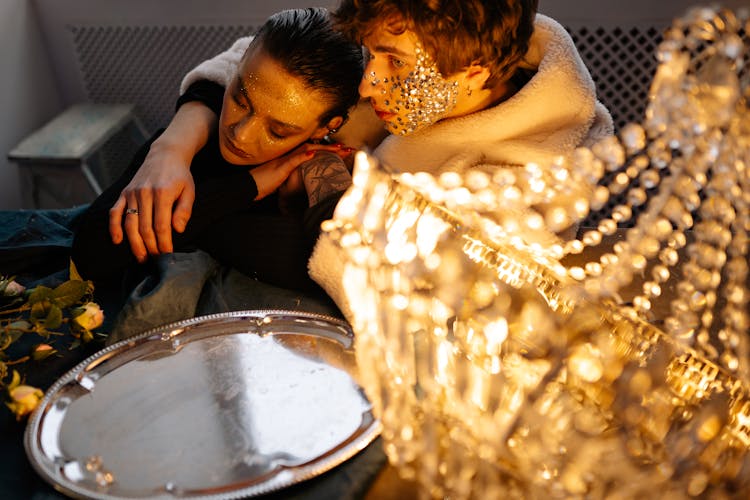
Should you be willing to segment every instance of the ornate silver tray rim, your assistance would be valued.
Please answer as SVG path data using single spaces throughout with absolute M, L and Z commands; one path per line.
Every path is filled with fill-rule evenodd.
M 348 322 L 321 314 L 282 310 L 248 310 L 202 316 L 161 326 L 107 347 L 84 360 L 56 381 L 49 389 L 28 422 L 24 442 L 28 458 L 36 471 L 59 491 L 75 497 L 113 499 L 145 498 L 142 493 L 131 496 L 109 493 L 107 489 L 73 481 L 62 473 L 62 456 L 50 457 L 43 448 L 43 440 L 49 441 L 50 430 L 45 428 L 45 418 L 66 386 L 76 384 L 84 389 L 97 383 L 96 375 L 90 377 L 94 370 L 110 363 L 115 365 L 107 374 L 141 358 L 138 350 L 152 344 L 169 347 L 176 353 L 192 342 L 236 334 L 255 334 L 260 338 L 276 334 L 292 334 L 333 341 L 340 346 L 342 352 L 353 355 L 353 334 Z M 232 499 L 269 493 L 306 480 L 321 474 L 348 460 L 369 445 L 381 433 L 381 424 L 373 415 L 366 397 L 349 370 L 345 370 L 369 409 L 362 413 L 362 420 L 355 432 L 312 460 L 299 465 L 277 467 L 259 482 L 251 480 L 241 484 L 194 490 L 171 490 L 169 484 L 147 498 L 175 498 Z M 56 433 L 62 426 L 60 419 L 49 426 L 57 425 Z

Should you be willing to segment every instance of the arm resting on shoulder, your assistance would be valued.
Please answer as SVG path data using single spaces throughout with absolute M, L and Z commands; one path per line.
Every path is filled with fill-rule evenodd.
M 191 101 L 181 105 L 167 128 L 152 145 L 142 165 L 110 210 L 109 223 L 110 236 L 116 245 L 122 241 L 124 228 L 132 252 L 138 261 L 143 262 L 150 255 L 173 252 L 171 229 L 183 232 L 191 214 L 196 189 L 189 169 L 194 156 L 206 143 L 218 119 L 215 113 L 201 102 Z M 138 216 L 125 216 L 125 208 L 137 208 Z

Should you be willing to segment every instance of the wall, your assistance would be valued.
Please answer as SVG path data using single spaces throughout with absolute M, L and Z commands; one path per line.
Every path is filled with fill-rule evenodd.
M 0 45 L 2 52 L 0 59 L 0 107 L 3 111 L 0 115 L 0 210 L 21 208 L 21 198 L 17 164 L 7 161 L 7 153 L 26 135 L 57 114 L 62 106 L 61 96 L 39 28 L 32 4 L 27 0 L 0 0 Z

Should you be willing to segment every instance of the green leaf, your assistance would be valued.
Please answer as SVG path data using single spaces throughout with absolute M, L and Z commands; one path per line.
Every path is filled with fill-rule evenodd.
M 32 304 L 30 316 L 30 320 L 32 324 L 37 325 L 39 322 L 44 320 L 47 316 L 50 305 L 48 301 L 44 300 Z
M 31 328 L 31 324 L 27 321 L 23 320 L 18 320 L 9 324 L 8 327 L 10 329 L 23 331 Z
M 85 330 L 81 335 L 81 339 L 83 343 L 87 343 L 93 340 L 93 335 L 89 330 Z
M 31 305 L 48 300 L 51 296 L 53 291 L 51 288 L 41 285 L 37 285 L 29 294 L 28 300 Z
M 44 324 L 45 328 L 52 330 L 59 328 L 62 324 L 63 317 L 61 308 L 55 305 L 51 305 L 48 313 L 45 319 Z
M 76 280 L 83 281 L 83 280 L 79 273 L 75 264 L 72 259 L 70 259 L 69 268 L 69 275 L 71 280 Z
M 25 329 L 13 328 L 18 322 L 12 324 L 5 326 L 0 333 L 0 350 L 4 351 L 6 349 L 23 335 Z
M 68 326 L 70 330 L 74 337 L 78 338 L 83 331 L 85 331 L 85 327 L 84 329 L 80 324 L 75 321 L 68 321 Z M 70 316 L 74 318 L 76 316 Z
M 12 390 L 13 389 L 21 383 L 21 377 L 19 372 L 15 370 L 13 370 L 12 375 L 12 379 L 9 385 L 8 386 L 8 390 Z
M 80 302 L 85 295 L 90 292 L 90 282 L 77 280 L 69 280 L 60 285 L 52 291 L 50 297 L 52 301 L 62 308 L 70 307 Z

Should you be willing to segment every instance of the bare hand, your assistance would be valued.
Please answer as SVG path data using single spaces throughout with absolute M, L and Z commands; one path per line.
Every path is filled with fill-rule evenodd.
M 109 212 L 109 230 L 113 242 L 118 245 L 123 239 L 123 226 L 133 254 L 139 262 L 144 262 L 149 254 L 169 253 L 173 251 L 172 236 L 172 227 L 178 232 L 183 232 L 192 213 L 192 207 L 195 197 L 195 185 L 189 169 L 189 161 L 186 165 L 184 158 L 167 147 L 161 147 L 156 140 L 152 145 L 144 162 L 134 177 L 122 192 L 120 196 Z M 126 209 L 137 209 L 137 214 L 126 213 Z

